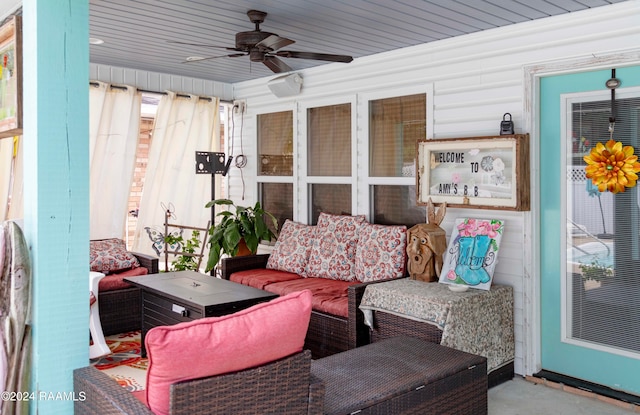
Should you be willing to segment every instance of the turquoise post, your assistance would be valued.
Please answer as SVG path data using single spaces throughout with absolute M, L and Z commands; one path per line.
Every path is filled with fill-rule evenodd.
M 24 0 L 23 4 L 24 144 L 25 163 L 24 186 L 24 227 L 33 266 L 31 391 L 36 393 L 30 404 L 30 414 L 73 414 L 73 368 L 88 366 L 88 325 L 89 311 L 88 294 L 89 184 L 88 180 L 89 130 L 88 102 L 89 39 L 88 0 Z

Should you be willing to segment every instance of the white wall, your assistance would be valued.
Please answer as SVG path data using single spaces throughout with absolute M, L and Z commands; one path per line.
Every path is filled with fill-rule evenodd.
M 499 133 L 499 124 L 504 113 L 511 112 L 517 133 L 532 133 L 531 180 L 532 208 L 530 212 L 521 212 L 469 209 L 448 209 L 442 227 L 449 232 L 456 217 L 497 217 L 505 220 L 506 228 L 494 277 L 495 283 L 512 285 L 515 290 L 516 373 L 531 374 L 538 370 L 536 352 L 538 348 L 536 285 L 538 280 L 536 272 L 538 198 L 537 175 L 536 114 L 528 77 L 537 64 L 542 68 L 552 62 L 589 60 L 580 70 L 601 65 L 598 58 L 618 51 L 622 57 L 629 51 L 638 51 L 640 37 L 640 2 L 633 0 L 627 2 L 477 33 L 369 57 L 359 58 L 348 64 L 330 64 L 300 72 L 305 81 L 300 95 L 290 98 L 277 98 L 271 94 L 264 79 L 234 84 L 234 98 L 247 100 L 247 111 L 243 117 L 236 116 L 234 155 L 245 154 L 248 163 L 240 175 L 238 168 L 232 168 L 228 180 L 230 198 L 249 204 L 255 201 L 257 195 L 256 174 L 256 114 L 294 109 L 295 119 L 301 118 L 300 109 L 321 102 L 355 102 L 356 119 L 356 149 L 366 153 L 367 107 L 365 97 L 381 92 L 406 91 L 429 91 L 427 117 L 429 138 L 448 138 L 493 135 Z M 353 213 L 368 213 L 367 197 L 359 197 Z M 294 135 L 304 129 L 294 124 Z M 306 217 L 306 213 L 297 211 L 297 217 Z M 298 144 L 305 139 L 298 135 Z M 294 206 L 303 207 L 297 200 Z
M 118 85 L 127 85 L 137 87 L 138 89 L 155 92 L 173 91 L 179 93 L 218 97 L 223 101 L 231 101 L 233 90 L 231 84 L 153 72 L 130 69 L 97 64 L 91 63 L 89 70 L 89 79 L 92 81 L 98 81 Z

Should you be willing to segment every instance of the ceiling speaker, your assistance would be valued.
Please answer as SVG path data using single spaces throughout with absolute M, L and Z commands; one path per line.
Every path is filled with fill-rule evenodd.
M 303 80 L 301 76 L 297 73 L 293 73 L 277 77 L 269 81 L 268 81 L 267 85 L 273 94 L 278 97 L 284 97 L 291 96 L 299 94 L 302 86 Z

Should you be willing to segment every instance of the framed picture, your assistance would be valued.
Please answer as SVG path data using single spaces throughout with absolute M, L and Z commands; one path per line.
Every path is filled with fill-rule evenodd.
M 422 206 L 431 198 L 434 203 L 446 202 L 449 207 L 470 207 L 524 211 L 530 209 L 529 176 L 529 134 L 513 135 L 448 139 L 420 140 L 417 144 L 417 176 L 417 203 Z
M 439 283 L 467 286 L 479 289 L 490 290 L 494 270 L 497 263 L 497 257 L 500 246 L 501 237 L 504 229 L 504 221 L 496 219 L 457 218 L 455 223 L 445 255 L 439 279 Z
M 0 29 L 0 138 L 12 137 L 22 134 L 22 29 L 20 16 L 13 16 L 11 20 L 4 24 Z

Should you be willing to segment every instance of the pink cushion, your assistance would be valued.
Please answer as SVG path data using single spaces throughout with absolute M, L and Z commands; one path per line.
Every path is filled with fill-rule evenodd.
M 268 269 L 254 269 L 232 273 L 229 279 L 230 281 L 245 285 L 260 289 L 264 289 L 264 287 L 270 284 L 278 282 L 299 279 L 303 278 L 300 275 L 283 271 Z
M 403 277 L 406 265 L 406 254 L 407 232 L 406 226 L 389 226 L 365 223 L 360 229 L 356 252 L 355 263 L 356 278 L 360 281 L 364 282 Z
M 355 264 L 356 245 L 358 240 L 358 233 L 365 219 L 364 215 L 354 216 L 333 215 L 321 213 L 318 221 L 316 235 L 312 242 L 312 246 L 304 276 L 349 281 L 356 281 Z
M 334 280 L 323 278 L 305 278 L 296 280 L 286 281 L 271 284 L 264 287 L 265 290 L 280 295 L 285 295 L 294 292 L 304 290 L 309 290 L 313 294 L 312 301 L 312 306 L 313 310 L 319 311 L 342 317 L 348 318 L 348 287 L 360 283 L 356 281 L 352 282 Z
M 206 318 L 196 320 L 171 326 L 159 326 L 151 329 L 144 338 L 148 357 L 146 393 L 149 408 L 156 414 L 169 414 L 170 385 L 185 380 L 200 378 L 252 368 L 296 353 L 302 350 L 310 318 L 311 306 L 311 292 L 301 291 L 260 304 L 227 316 Z
M 132 285 L 124 281 L 124 278 L 145 275 L 148 273 L 148 269 L 143 267 L 138 267 L 129 269 L 108 275 L 102 278 L 99 282 L 99 292 L 102 292 L 132 287 Z
M 316 227 L 295 222 L 287 219 L 281 229 L 276 243 L 267 263 L 266 268 L 290 272 L 302 275 L 306 266 L 311 248 L 311 242 L 314 236 Z
M 113 239 L 95 240 L 90 241 L 90 271 L 102 272 L 106 274 L 112 272 L 128 269 L 141 266 L 137 258 L 127 250 L 125 243 L 122 239 L 112 238 Z

